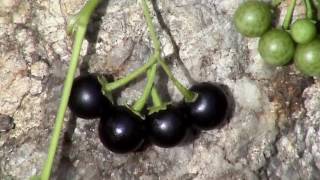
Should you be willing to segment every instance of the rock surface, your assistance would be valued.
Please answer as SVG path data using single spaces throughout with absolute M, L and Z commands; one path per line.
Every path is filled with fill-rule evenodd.
M 63 180 L 98 179 L 140 179 L 144 180 L 163 179 L 192 179 L 196 180 L 219 179 L 320 179 L 320 127 L 320 82 L 316 79 L 304 77 L 291 65 L 283 68 L 274 68 L 264 64 L 257 52 L 257 39 L 246 39 L 237 33 L 232 23 L 232 16 L 241 0 L 158 0 L 153 3 L 155 19 L 163 48 L 163 56 L 167 57 L 174 73 L 181 82 L 189 86 L 196 81 L 212 81 L 228 85 L 234 97 L 235 105 L 233 116 L 228 124 L 219 129 L 202 133 L 200 137 L 191 144 L 170 149 L 151 147 L 143 152 L 126 155 L 115 155 L 104 148 L 97 138 L 97 121 L 88 121 L 81 119 L 74 119 L 68 112 L 65 121 L 64 131 L 55 165 L 53 179 Z M 0 118 L 0 179 L 19 179 L 24 180 L 33 175 L 39 174 L 46 155 L 64 78 L 71 54 L 72 40 L 65 32 L 67 17 L 76 12 L 86 2 L 82 0 L 0 0 L 0 113 L 7 118 Z M 99 7 L 92 19 L 81 54 L 81 71 L 108 73 L 119 78 L 143 64 L 147 59 L 152 50 L 139 1 L 131 0 L 110 0 Z M 141 78 L 122 92 L 118 103 L 132 103 L 141 93 L 145 81 Z M 163 78 L 159 82 L 164 88 L 164 95 L 170 95 L 175 102 L 182 97 L 167 79 Z M 296 18 L 303 11 L 300 4 L 296 12 Z M 281 21 L 286 11 L 280 11 Z M 279 9 L 286 9 L 285 3 Z M 12 117 L 14 121 L 8 120 L 8 116 Z

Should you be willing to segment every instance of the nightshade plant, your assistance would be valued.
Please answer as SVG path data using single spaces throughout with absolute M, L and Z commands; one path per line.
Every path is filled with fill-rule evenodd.
M 318 19 L 316 18 L 314 8 L 314 1 L 310 0 L 303 0 L 305 7 L 306 15 L 304 18 L 298 19 L 291 25 L 291 21 L 296 4 L 296 0 L 292 0 L 288 7 L 287 13 L 284 19 L 282 26 L 274 28 L 271 26 L 270 13 L 275 11 L 276 7 L 284 0 L 273 0 L 270 5 L 261 1 L 247 1 L 241 4 L 235 12 L 234 17 L 234 23 L 237 30 L 243 35 L 249 37 L 260 37 L 258 49 L 259 53 L 264 61 L 268 64 L 275 66 L 283 66 L 289 64 L 292 59 L 294 59 L 294 63 L 297 69 L 301 71 L 304 74 L 310 76 L 320 76 L 320 60 L 319 56 L 320 48 L 318 41 L 319 37 L 317 35 L 317 28 L 316 24 Z M 320 0 L 317 0 L 317 9 L 320 10 Z
M 142 0 L 142 7 L 143 11 L 154 50 L 150 56 L 148 62 L 124 77 L 109 83 L 102 75 L 92 75 L 79 76 L 74 80 L 75 73 L 77 68 L 80 51 L 90 17 L 94 10 L 102 0 L 88 0 L 80 12 L 70 19 L 67 29 L 67 33 L 74 36 L 73 50 L 69 67 L 64 84 L 62 95 L 56 118 L 47 158 L 40 176 L 31 177 L 34 179 L 49 180 L 51 173 L 53 164 L 58 146 L 59 138 L 63 123 L 63 120 L 68 104 L 71 111 L 77 116 L 85 119 L 100 118 L 98 131 L 101 142 L 108 149 L 116 153 L 124 153 L 133 152 L 140 148 L 146 139 L 149 139 L 152 143 L 161 147 L 172 147 L 181 143 L 186 135 L 188 129 L 193 126 L 203 130 L 209 130 L 215 128 L 224 121 L 227 116 L 227 111 L 229 104 L 227 96 L 223 89 L 210 83 L 199 83 L 188 89 L 175 78 L 169 67 L 161 56 L 161 44 L 152 21 L 151 13 L 147 4 L 146 0 Z M 139 76 L 144 74 L 147 74 L 147 81 L 142 95 L 132 106 L 126 105 L 122 105 L 118 106 L 113 103 L 112 91 L 126 85 Z M 158 64 L 163 69 L 165 73 L 184 97 L 183 102 L 178 106 L 171 102 L 163 102 L 156 89 L 155 80 Z M 149 112 L 146 116 L 142 112 L 150 95 L 154 105 L 148 108 Z

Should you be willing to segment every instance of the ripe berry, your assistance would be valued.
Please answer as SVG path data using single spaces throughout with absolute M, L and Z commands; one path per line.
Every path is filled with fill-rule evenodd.
M 97 76 L 88 74 L 90 75 L 84 75 L 77 77 L 74 81 L 71 92 L 69 100 L 69 107 L 74 114 L 79 117 L 86 119 L 90 119 L 99 117 L 102 111 L 110 112 L 111 104 L 109 100 L 103 95 L 101 90 L 101 86 L 97 78 Z
M 118 153 L 125 153 L 132 152 L 140 148 L 144 141 L 144 132 L 145 134 L 143 122 L 141 118 L 126 107 L 117 106 L 112 114 L 113 115 L 107 114 L 102 114 L 98 130 L 100 140 L 106 148 L 113 152 Z
M 161 110 L 157 112 L 151 114 L 146 117 L 146 127 L 148 134 L 148 136 L 151 142 L 152 143 L 160 147 L 169 148 L 177 145 L 183 141 L 186 135 L 187 131 L 187 123 L 185 118 L 183 112 L 173 106 L 169 105 L 165 110 Z
M 222 123 L 226 118 L 229 106 L 228 99 L 224 91 L 219 86 L 206 82 L 202 82 L 204 83 L 197 84 L 191 87 L 190 90 L 197 93 L 198 95 L 197 99 L 193 102 L 184 102 L 184 106 L 185 110 L 183 110 L 187 113 L 188 121 L 190 121 L 193 126 L 201 130 L 210 130 L 216 127 Z

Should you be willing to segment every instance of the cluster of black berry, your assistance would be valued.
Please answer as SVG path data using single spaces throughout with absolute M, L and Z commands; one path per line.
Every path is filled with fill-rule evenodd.
M 190 90 L 195 96 L 192 100 L 188 101 L 185 99 L 176 105 L 169 103 L 162 103 L 159 98 L 155 88 L 151 90 L 154 106 L 149 109 L 149 113 L 144 115 L 132 108 L 125 106 L 115 105 L 103 94 L 102 87 L 96 75 L 82 75 L 75 79 L 72 90 L 69 103 L 69 107 L 76 116 L 86 119 L 100 118 L 98 131 L 101 142 L 110 150 L 117 153 L 125 153 L 134 151 L 140 148 L 147 141 L 158 146 L 166 148 L 176 146 L 185 140 L 188 134 L 190 128 L 195 128 L 199 130 L 210 130 L 220 125 L 225 119 L 227 115 L 229 104 L 227 95 L 220 86 L 209 83 L 200 83 L 191 87 Z
M 158 146 L 166 148 L 175 146 L 181 144 L 186 138 L 190 129 L 205 130 L 210 130 L 217 127 L 224 122 L 227 116 L 230 105 L 229 99 L 227 94 L 223 88 L 217 84 L 206 82 L 197 83 L 188 89 L 175 78 L 170 69 L 161 56 L 160 42 L 157 36 L 152 23 L 152 19 L 146 2 L 142 1 L 143 10 L 154 47 L 154 52 L 151 56 L 148 62 L 133 72 L 122 78 L 115 81 L 109 82 L 102 76 L 91 74 L 77 77 L 74 82 L 69 100 L 69 107 L 76 116 L 87 119 L 100 118 L 99 126 L 98 130 L 100 139 L 104 146 L 110 150 L 117 153 L 126 153 L 135 151 L 140 148 L 146 141 Z M 135 78 L 142 74 L 146 74 L 148 80 L 141 97 L 131 106 L 116 105 L 113 100 L 112 93 L 114 90 L 128 84 Z M 184 97 L 182 101 L 178 103 L 168 102 L 163 102 L 157 90 L 155 82 L 158 65 L 162 68 L 166 74 Z M 153 106 L 145 108 L 146 103 L 149 97 L 151 97 Z

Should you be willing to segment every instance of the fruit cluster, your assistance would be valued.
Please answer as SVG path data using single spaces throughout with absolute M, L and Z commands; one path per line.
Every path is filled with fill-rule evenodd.
M 202 130 L 209 130 L 220 126 L 226 119 L 230 111 L 230 99 L 224 88 L 220 85 L 208 82 L 204 82 L 193 85 L 189 90 L 177 80 L 164 60 L 161 56 L 161 44 L 152 21 L 151 13 L 147 4 L 147 0 L 141 0 L 142 8 L 153 45 L 154 50 L 148 61 L 143 65 L 127 75 L 120 79 L 110 82 L 102 75 L 90 74 L 84 75 L 74 78 L 77 70 L 81 48 L 91 16 L 97 6 L 103 2 L 103 0 L 88 0 L 82 9 L 68 20 L 67 33 L 73 36 L 74 41 L 70 64 L 68 70 L 65 80 L 60 103 L 57 113 L 47 158 L 42 171 L 41 176 L 34 176 L 30 179 L 37 180 L 48 180 L 50 177 L 59 142 L 59 138 L 62 130 L 64 116 L 68 106 L 76 116 L 86 119 L 100 118 L 98 131 L 100 139 L 103 145 L 110 150 L 116 153 L 126 153 L 140 150 L 146 142 L 165 148 L 176 146 L 188 139 L 188 133 L 191 129 L 199 132 Z M 139 76 L 146 73 L 147 81 L 142 95 L 132 106 L 124 105 L 117 105 L 113 99 L 113 91 L 126 85 Z M 157 90 L 155 81 L 158 65 L 162 68 L 165 73 L 184 97 L 180 103 L 175 104 L 171 102 L 163 102 L 160 97 Z M 151 97 L 153 105 L 145 110 L 148 98 Z
M 110 99 L 103 92 L 103 86 L 108 86 L 108 84 L 101 85 L 99 81 L 99 76 L 88 74 L 77 77 L 74 81 L 69 102 L 69 107 L 73 113 L 77 116 L 85 119 L 100 118 L 98 131 L 101 142 L 110 150 L 117 153 L 125 153 L 134 151 L 138 149 L 143 145 L 145 140 L 160 147 L 166 148 L 176 146 L 185 140 L 188 134 L 190 128 L 195 128 L 199 130 L 209 130 L 214 128 L 221 124 L 226 118 L 229 102 L 226 94 L 220 86 L 210 83 L 200 83 L 195 85 L 190 88 L 190 92 L 196 94 L 193 100 L 189 101 L 185 100 L 175 105 L 171 103 L 162 103 L 156 91 L 156 87 L 152 87 L 151 94 L 153 100 L 154 106 L 149 109 L 149 113 L 145 115 L 141 114 L 135 105 L 131 108 L 127 106 L 114 105 Z
M 143 2 L 144 11 L 151 36 L 154 46 L 155 51 L 147 63 L 132 73 L 118 80 L 109 83 L 103 76 L 99 75 L 89 74 L 80 76 L 75 79 L 72 88 L 68 104 L 71 111 L 77 116 L 85 119 L 100 118 L 98 131 L 100 139 L 104 146 L 113 152 L 118 153 L 124 153 L 133 152 L 141 148 L 145 141 L 160 147 L 167 148 L 181 144 L 184 140 L 188 139 L 188 132 L 193 129 L 200 130 L 210 130 L 219 126 L 227 117 L 230 102 L 225 90 L 219 85 L 213 83 L 205 82 L 199 83 L 194 85 L 189 89 L 183 86 L 174 76 L 165 62 L 160 55 L 161 51 L 159 47 L 160 43 L 155 33 L 150 14 L 146 4 Z M 132 106 L 124 105 L 116 105 L 113 100 L 112 91 L 129 83 L 135 78 L 142 74 L 146 74 L 148 79 L 143 94 Z M 165 102 L 162 101 L 157 91 L 156 85 L 154 81 L 159 64 L 185 98 L 180 103 Z M 144 108 L 149 96 L 151 97 L 153 106 L 148 108 L 148 110 L 145 114 Z
M 280 0 L 273 0 L 273 4 L 271 5 L 261 1 L 247 1 L 241 4 L 237 9 L 234 15 L 234 23 L 237 30 L 243 35 L 247 37 L 260 37 L 258 48 L 259 53 L 264 61 L 270 65 L 279 66 L 288 65 L 293 58 L 296 68 L 304 74 L 310 76 L 320 76 L 320 39 L 317 35 L 316 19 L 314 17 L 314 5 L 312 0 L 304 0 L 306 12 L 306 18 L 298 19 L 291 25 L 291 21 L 294 9 L 296 5 L 296 0 L 291 0 L 291 4 L 288 6 L 288 10 L 283 22 L 282 27 L 274 28 L 272 27 L 272 23 L 276 6 L 282 1 Z M 320 1 L 318 1 L 318 7 L 320 7 Z

